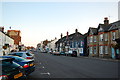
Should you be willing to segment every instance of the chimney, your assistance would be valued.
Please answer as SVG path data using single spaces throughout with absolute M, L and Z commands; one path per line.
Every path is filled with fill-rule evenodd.
M 75 33 L 79 32 L 78 31 L 78 29 L 75 29 Z
M 107 25 L 109 24 L 109 21 L 107 17 L 105 17 L 104 20 L 104 24 Z
M 0 31 L 4 32 L 4 27 L 0 27 Z
M 61 39 L 63 36 L 61 32 L 61 34 Z

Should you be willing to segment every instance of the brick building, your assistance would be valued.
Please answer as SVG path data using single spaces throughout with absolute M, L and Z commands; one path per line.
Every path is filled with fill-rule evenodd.
M 14 39 L 14 44 L 16 45 L 20 45 L 21 39 L 21 34 L 20 36 L 21 31 L 19 30 L 8 30 L 7 33 L 10 37 Z
M 120 55 L 120 51 L 117 47 L 116 39 L 119 39 L 120 37 L 120 20 L 112 23 L 109 23 L 109 22 L 108 18 L 105 18 L 104 23 L 105 24 L 100 24 L 99 23 L 98 28 L 89 28 L 87 40 L 88 40 L 87 47 L 89 48 L 88 52 L 89 50 L 89 56 L 103 57 L 110 58 L 114 58 L 119 56 Z

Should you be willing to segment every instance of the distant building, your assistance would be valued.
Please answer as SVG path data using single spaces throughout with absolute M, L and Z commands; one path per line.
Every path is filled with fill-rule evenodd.
M 55 42 L 56 43 L 57 42 L 57 38 L 56 38 L 53 40 L 49 41 L 49 43 L 47 45 L 50 51 L 51 50 L 56 50 Z
M 79 55 L 83 56 L 87 54 L 86 49 L 86 45 L 85 45 L 87 42 L 87 35 L 85 34 L 86 35 L 82 35 L 81 32 L 80 34 L 76 28 L 75 33 L 69 35 L 67 31 L 67 35 L 63 37 L 62 36 L 61 34 L 61 39 L 59 39 L 56 43 L 56 45 L 57 51 L 61 52 L 62 51 L 68 52 L 69 50 L 76 51 L 77 51 L 77 56 L 81 56 Z
M 16 48 L 20 47 L 18 46 L 21 45 L 21 34 L 20 36 L 21 31 L 19 30 L 8 30 L 7 33 L 13 40 L 14 38 L 14 43 L 16 46 Z

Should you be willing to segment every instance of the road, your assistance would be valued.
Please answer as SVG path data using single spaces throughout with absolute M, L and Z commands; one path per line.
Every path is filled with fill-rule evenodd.
M 28 80 L 29 79 L 33 80 L 38 79 L 38 80 L 42 78 L 118 78 L 118 62 L 116 61 L 111 61 L 96 59 L 85 58 L 75 57 L 61 56 L 57 56 L 46 53 L 42 53 L 36 52 L 35 54 L 35 58 L 36 70 L 28 76 Z

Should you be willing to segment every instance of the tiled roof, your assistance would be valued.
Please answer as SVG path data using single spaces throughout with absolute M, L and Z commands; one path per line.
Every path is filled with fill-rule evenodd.
M 68 40 L 71 41 L 77 41 L 84 38 L 84 37 L 81 33 L 78 32 L 68 35 Z M 67 37 L 67 36 L 62 37 L 64 38 L 59 39 L 56 43 L 56 44 L 62 42 L 66 41 Z
M 119 21 L 112 23 L 110 28 L 109 31 L 113 30 L 120 29 L 120 19 Z
M 98 29 L 100 28 L 104 29 L 103 30 L 99 32 L 106 32 L 110 29 L 111 25 L 112 24 L 107 25 L 103 24 L 99 24 Z

